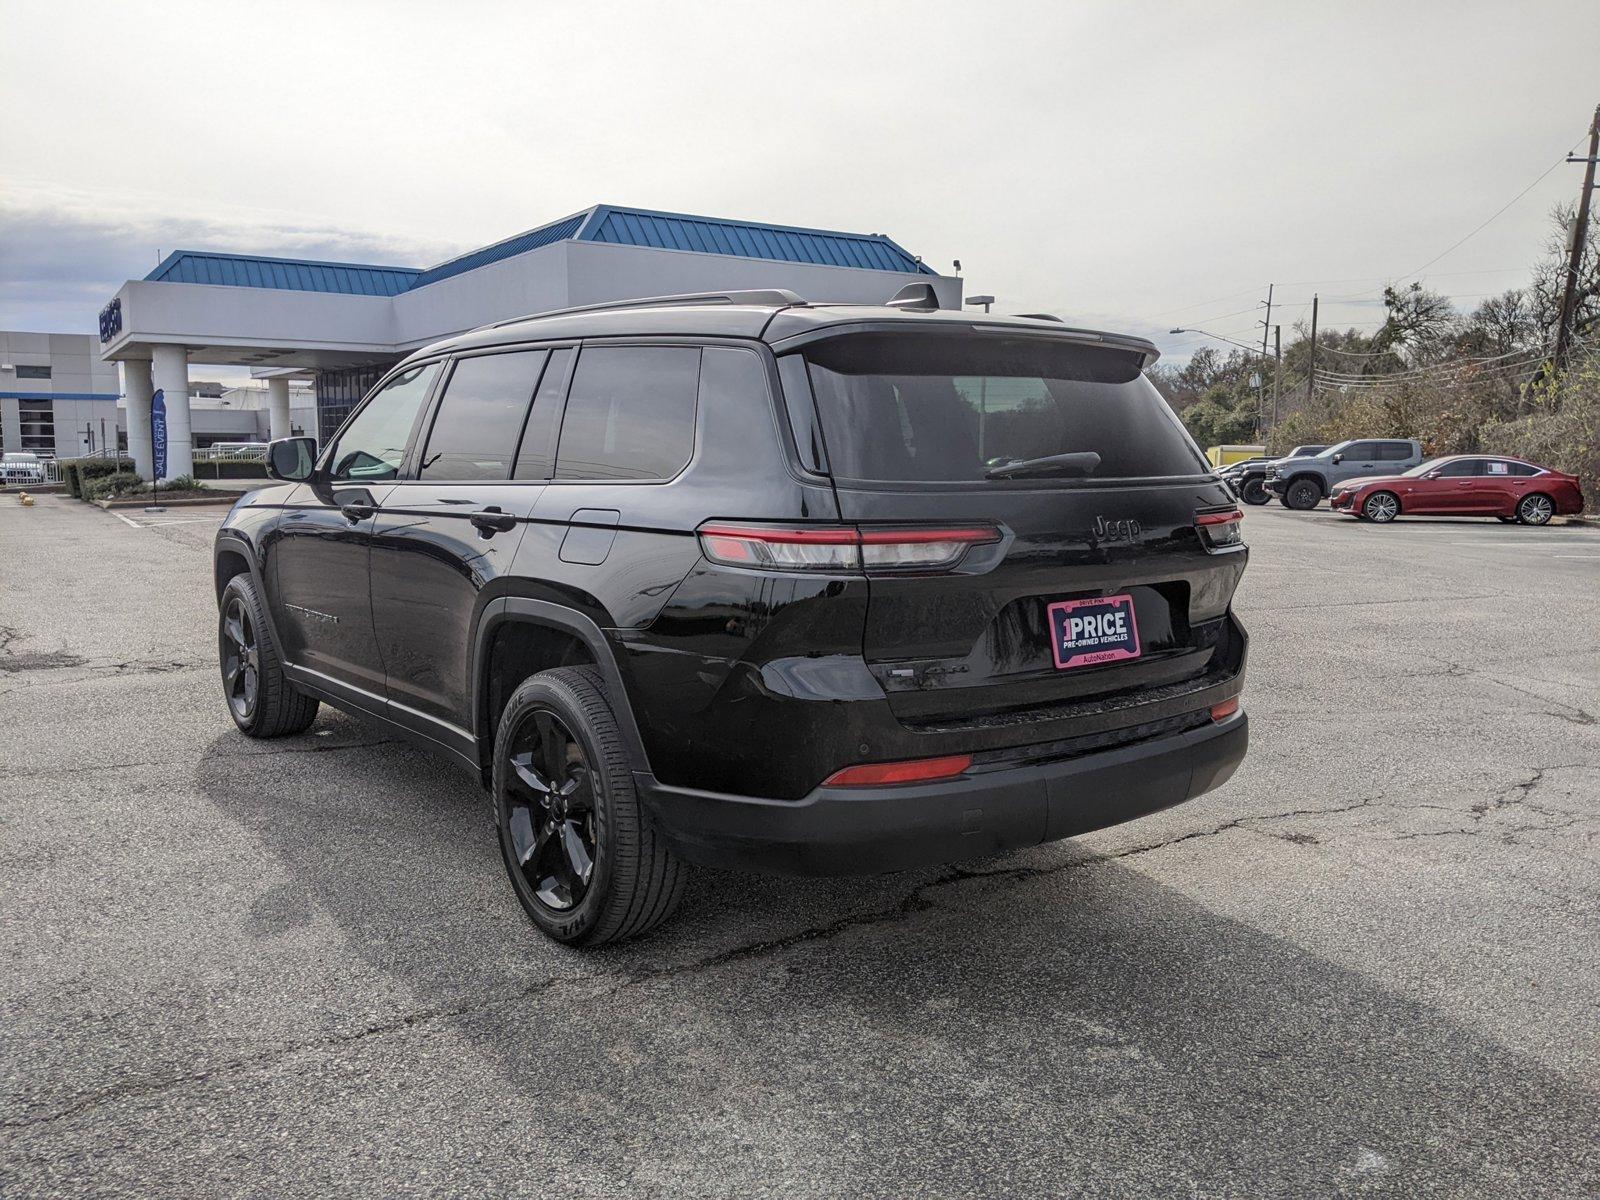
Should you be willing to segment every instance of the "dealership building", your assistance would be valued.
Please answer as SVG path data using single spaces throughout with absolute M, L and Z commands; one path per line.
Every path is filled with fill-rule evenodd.
M 384 371 L 403 356 L 438 339 L 493 322 L 559 308 L 637 297 L 759 288 L 788 288 L 809 300 L 882 303 L 908 282 L 931 283 L 942 307 L 961 307 L 961 279 L 937 273 L 886 235 L 849 233 L 599 205 L 430 267 L 323 262 L 204 251 L 174 251 L 144 279 L 126 282 L 100 313 L 100 358 L 120 365 L 128 448 L 141 475 L 148 477 L 152 466 L 151 401 L 161 391 L 168 429 L 167 477 L 189 473 L 196 439 L 190 377 L 191 364 L 245 365 L 266 382 L 268 436 L 288 436 L 291 430 L 291 382 L 310 380 L 315 394 L 315 435 L 325 440 Z

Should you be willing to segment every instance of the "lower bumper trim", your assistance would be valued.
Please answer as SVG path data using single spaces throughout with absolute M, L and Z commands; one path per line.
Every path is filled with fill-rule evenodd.
M 1174 805 L 1223 785 L 1246 755 L 1249 719 L 1241 712 L 1218 723 L 1109 750 L 1054 762 L 974 771 L 956 780 L 881 788 L 819 788 L 800 801 L 782 801 L 723 794 L 658 784 L 648 772 L 636 772 L 636 788 L 656 830 L 687 860 L 709 865 L 780 873 L 822 875 L 875 873 L 983 857 L 1112 826 Z

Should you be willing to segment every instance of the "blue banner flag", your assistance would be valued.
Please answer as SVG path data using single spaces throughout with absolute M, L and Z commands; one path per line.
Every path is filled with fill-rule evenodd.
M 153 446 L 153 481 L 162 479 L 167 475 L 168 453 L 168 441 L 166 411 L 163 390 L 157 389 L 152 397 L 151 410 L 151 427 Z

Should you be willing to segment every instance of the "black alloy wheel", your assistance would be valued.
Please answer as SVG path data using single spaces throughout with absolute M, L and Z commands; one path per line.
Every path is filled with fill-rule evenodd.
M 553 913 L 568 913 L 579 905 L 588 891 L 598 857 L 594 786 L 589 764 L 582 746 L 558 714 L 537 707 L 523 716 L 512 734 L 502 818 L 508 863 L 515 862 L 531 895 Z
M 219 650 L 223 680 L 228 702 L 237 722 L 247 726 L 255 716 L 260 692 L 260 655 L 255 628 L 243 596 L 235 594 L 228 597 L 219 629 Z
M 495 735 L 492 782 L 497 839 L 515 896 L 532 923 L 552 939 L 569 945 L 596 946 L 642 934 L 671 916 L 683 894 L 688 871 L 644 816 L 635 786 L 632 754 L 600 672 L 591 665 L 547 669 L 523 681 L 506 702 Z
M 1284 502 L 1287 507 L 1299 511 L 1308 511 L 1316 508 L 1322 498 L 1321 489 L 1314 480 L 1303 478 L 1290 483 L 1285 493 Z
M 1244 484 L 1241 497 L 1245 503 L 1254 506 L 1267 504 L 1271 497 L 1265 486 L 1264 480 L 1259 477 L 1250 477 Z

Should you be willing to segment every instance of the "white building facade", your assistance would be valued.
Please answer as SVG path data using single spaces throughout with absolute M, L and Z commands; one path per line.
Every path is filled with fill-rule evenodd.
M 117 365 L 102 360 L 95 339 L 89 335 L 0 331 L 0 446 L 6 453 L 28 452 L 44 457 L 74 457 L 117 445 L 121 423 L 119 408 L 120 383 Z
M 944 307 L 961 307 L 961 279 L 939 275 L 884 235 L 846 233 L 599 205 L 426 269 L 182 251 L 170 255 L 146 279 L 126 282 L 100 314 L 100 357 L 120 367 L 130 452 L 142 477 L 152 469 L 151 400 L 160 390 L 167 421 L 167 478 L 189 473 L 195 441 L 194 411 L 188 399 L 190 363 L 245 365 L 267 382 L 268 437 L 288 436 L 291 429 L 291 380 L 313 380 L 318 441 L 330 436 L 365 391 L 399 358 L 438 339 L 493 322 L 574 305 L 658 295 L 785 287 L 809 300 L 882 303 L 908 282 L 930 283 Z

